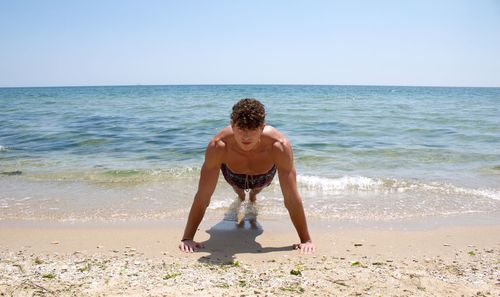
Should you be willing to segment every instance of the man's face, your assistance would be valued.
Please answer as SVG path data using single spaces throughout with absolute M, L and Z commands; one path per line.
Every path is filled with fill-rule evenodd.
M 246 129 L 242 129 L 236 126 L 237 125 L 232 125 L 232 127 L 234 134 L 235 139 L 238 145 L 241 149 L 245 151 L 249 151 L 256 147 L 258 144 L 264 128 L 264 125 L 262 125 L 258 128 L 253 130 Z

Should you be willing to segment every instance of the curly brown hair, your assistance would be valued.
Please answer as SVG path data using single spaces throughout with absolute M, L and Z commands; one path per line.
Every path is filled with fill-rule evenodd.
M 264 124 L 265 118 L 265 109 L 263 104 L 259 101 L 255 99 L 251 98 L 242 99 L 235 104 L 232 109 L 231 119 L 232 125 L 234 125 L 241 129 L 246 129 L 253 130 L 259 127 Z

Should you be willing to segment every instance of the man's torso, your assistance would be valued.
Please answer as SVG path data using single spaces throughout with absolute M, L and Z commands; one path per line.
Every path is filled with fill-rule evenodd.
M 275 164 L 273 153 L 273 147 L 276 142 L 284 142 L 284 137 L 278 130 L 273 127 L 266 125 L 262 134 L 259 145 L 253 150 L 249 152 L 246 152 L 240 149 L 235 141 L 231 126 L 226 127 L 214 137 L 214 141 L 222 142 L 225 148 L 224 153 L 222 156 L 222 163 L 226 164 L 231 171 L 241 174 L 255 175 L 267 173 Z

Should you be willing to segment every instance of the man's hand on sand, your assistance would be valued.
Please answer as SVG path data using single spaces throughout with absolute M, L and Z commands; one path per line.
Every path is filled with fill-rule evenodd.
M 315 252 L 315 245 L 311 242 L 307 242 L 305 243 L 295 244 L 293 245 L 294 249 L 296 249 L 300 250 L 301 253 L 306 254 L 310 254 Z
M 183 242 L 182 240 L 179 246 L 179 249 L 184 252 L 191 253 L 198 251 L 199 248 L 203 248 L 204 246 L 201 244 L 192 240 L 184 240 Z

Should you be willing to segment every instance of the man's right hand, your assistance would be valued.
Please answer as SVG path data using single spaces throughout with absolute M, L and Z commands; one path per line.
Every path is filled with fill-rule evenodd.
M 179 248 L 180 250 L 187 253 L 192 253 L 198 251 L 199 248 L 203 248 L 204 246 L 201 244 L 192 240 L 184 240 L 180 242 Z

